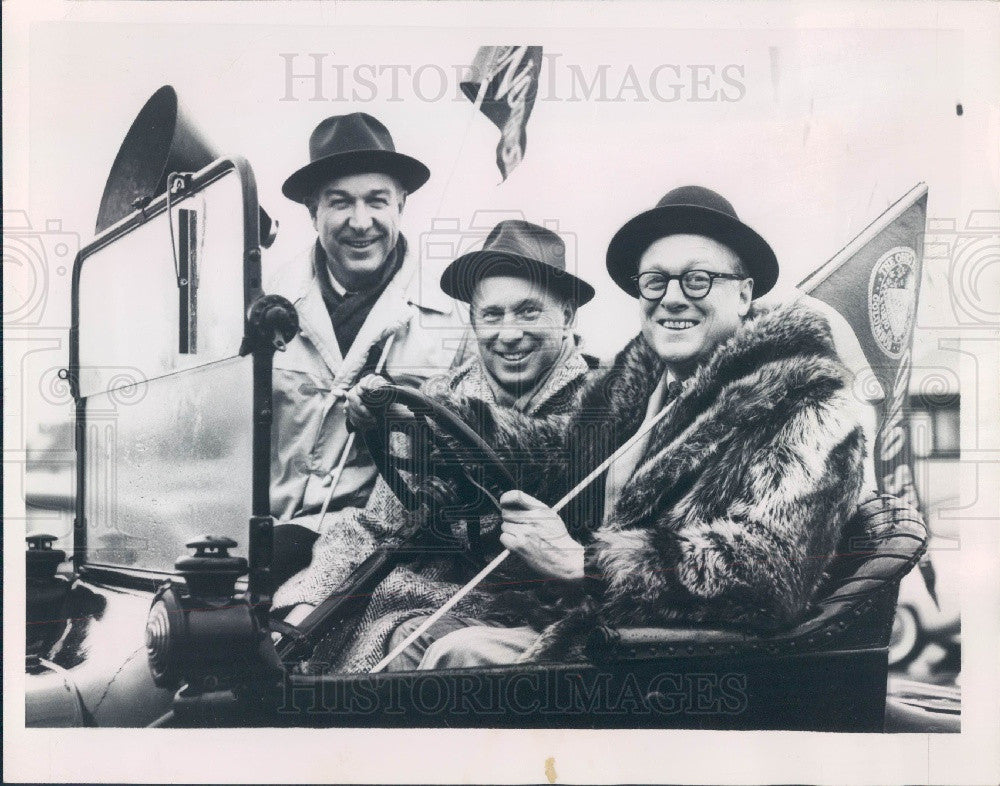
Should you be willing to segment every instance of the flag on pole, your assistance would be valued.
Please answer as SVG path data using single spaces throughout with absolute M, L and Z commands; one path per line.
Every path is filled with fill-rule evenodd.
M 504 181 L 523 159 L 526 146 L 526 127 L 537 95 L 542 56 L 542 46 L 485 46 L 479 48 L 472 65 L 471 79 L 460 84 L 461 89 L 500 130 L 501 136 L 496 153 L 496 162 Z
M 920 500 L 915 486 L 910 431 L 905 409 L 912 364 L 912 342 L 922 270 L 923 244 L 926 220 L 927 186 L 920 183 L 901 198 L 828 262 L 800 283 L 799 288 L 837 310 L 851 326 L 878 381 L 887 393 L 877 413 L 878 422 L 873 454 L 878 490 L 899 497 L 920 509 Z M 929 565 L 921 565 L 930 593 L 934 597 L 933 576 Z

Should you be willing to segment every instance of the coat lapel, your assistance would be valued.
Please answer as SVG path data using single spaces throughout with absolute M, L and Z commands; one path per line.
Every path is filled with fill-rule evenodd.
M 363 367 L 374 345 L 380 341 L 383 337 L 399 328 L 410 314 L 410 310 L 402 294 L 399 283 L 400 276 L 407 274 L 405 264 L 383 292 L 373 306 L 335 375 L 335 386 L 348 386 L 355 384 L 357 375 Z
M 607 417 L 613 428 L 612 446 L 615 450 L 637 431 L 644 419 L 649 398 L 662 377 L 664 365 L 640 333 L 618 355 L 605 380 L 591 388 L 595 395 L 585 405 Z M 598 457 L 596 464 L 604 458 Z
M 335 374 L 337 369 L 341 367 L 343 359 L 335 336 L 330 318 L 318 286 L 313 286 L 296 305 L 299 316 L 300 326 L 303 336 L 311 341 L 330 370 L 331 374 Z
M 272 291 L 285 297 L 293 303 L 299 318 L 301 337 L 312 344 L 333 376 L 343 360 L 333 329 L 331 321 L 316 280 L 313 263 L 316 246 L 314 242 L 296 258 L 290 264 L 299 274 L 294 276 L 282 275 L 275 279 Z
M 371 310 L 346 357 L 341 352 L 333 330 L 331 320 L 315 277 L 314 260 L 317 246 L 314 242 L 289 264 L 298 274 L 290 275 L 284 269 L 269 282 L 269 290 L 288 298 L 295 306 L 299 316 L 302 338 L 310 342 L 334 378 L 336 386 L 350 386 L 362 368 L 373 346 L 389 332 L 403 324 L 415 308 L 447 315 L 454 309 L 454 302 L 437 288 L 413 273 L 419 262 L 410 249 L 403 265 Z

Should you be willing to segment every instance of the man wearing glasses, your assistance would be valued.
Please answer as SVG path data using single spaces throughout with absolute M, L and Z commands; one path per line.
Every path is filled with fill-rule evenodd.
M 753 302 L 775 285 L 778 263 L 767 241 L 739 219 L 730 202 L 709 189 L 691 185 L 671 191 L 654 208 L 630 220 L 614 235 L 607 253 L 607 269 L 615 283 L 640 302 L 641 332 L 617 356 L 611 369 L 583 390 L 578 411 L 561 430 L 517 424 L 519 443 L 573 459 L 565 469 L 563 491 L 571 488 L 666 408 L 661 420 L 614 462 L 608 472 L 559 513 L 524 490 L 503 495 L 502 543 L 539 576 L 533 602 L 509 598 L 496 617 L 510 619 L 512 607 L 522 610 L 517 626 L 497 627 L 494 619 L 448 633 L 429 646 L 419 662 L 420 669 L 468 667 L 571 656 L 594 624 L 638 627 L 700 622 L 759 632 L 790 626 L 803 616 L 819 586 L 844 524 L 855 510 L 863 483 L 865 444 L 859 409 L 847 386 L 848 373 L 837 357 L 828 322 L 813 310 L 795 304 L 767 310 Z M 475 425 L 493 445 L 510 420 L 480 421 Z

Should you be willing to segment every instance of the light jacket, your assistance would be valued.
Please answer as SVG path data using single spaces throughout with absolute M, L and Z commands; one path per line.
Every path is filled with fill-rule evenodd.
M 314 243 L 309 248 L 272 274 L 265 287 L 265 292 L 282 295 L 292 302 L 298 313 L 301 330 L 284 351 L 275 353 L 273 371 L 273 411 L 270 498 L 272 515 L 280 522 L 291 521 L 316 530 L 319 511 L 328 492 L 331 474 L 348 440 L 343 392 L 355 383 L 372 351 L 379 352 L 386 335 L 396 334 L 385 365 L 386 374 L 403 384 L 419 385 L 423 379 L 449 370 L 463 342 L 466 329 L 461 323 L 456 304 L 433 283 L 416 273 L 418 253 L 411 247 L 402 266 L 373 307 L 346 357 L 341 354 L 313 267 Z M 355 440 L 329 509 L 365 505 L 377 474 L 360 440 Z

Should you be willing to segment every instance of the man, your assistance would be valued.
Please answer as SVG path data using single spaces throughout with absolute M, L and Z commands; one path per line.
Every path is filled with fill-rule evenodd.
M 656 207 L 627 222 L 610 242 L 606 264 L 613 280 L 641 304 L 642 331 L 617 357 L 612 368 L 582 391 L 579 409 L 551 449 L 575 457 L 562 486 L 568 490 L 666 407 L 664 418 L 618 458 L 612 469 L 560 513 L 522 490 L 503 495 L 502 543 L 546 585 L 556 586 L 563 604 L 524 604 L 520 624 L 496 628 L 497 610 L 434 641 L 422 656 L 418 668 L 457 668 L 563 656 L 581 643 L 582 631 L 596 623 L 589 607 L 608 625 L 664 625 L 678 620 L 766 631 L 793 624 L 805 612 L 861 491 L 865 448 L 858 410 L 845 384 L 846 372 L 837 359 L 827 322 L 813 311 L 794 305 L 764 311 L 752 302 L 774 286 L 779 266 L 770 245 L 739 219 L 729 202 L 709 189 L 693 186 L 671 190 Z M 515 430 L 521 443 L 544 448 L 528 423 L 513 424 L 506 415 L 478 425 L 493 445 L 511 441 Z M 576 596 L 580 611 L 567 614 L 566 600 Z M 595 439 L 595 420 L 606 426 Z
M 308 208 L 318 238 L 304 254 L 276 271 L 266 290 L 286 296 L 297 308 L 302 332 L 274 359 L 271 509 L 276 520 L 272 576 L 275 587 L 308 563 L 311 546 L 318 534 L 319 512 L 329 494 L 333 472 L 347 444 L 344 391 L 375 366 L 392 337 L 384 369 L 396 378 L 420 381 L 451 366 L 457 341 L 447 341 L 462 334 L 450 299 L 428 287 L 421 288 L 414 273 L 417 262 L 399 228 L 407 197 L 427 182 L 430 170 L 415 158 L 396 152 L 389 130 L 371 115 L 356 113 L 328 118 L 317 126 L 309 140 L 310 163 L 293 173 L 283 185 L 283 194 Z M 330 501 L 329 510 L 365 505 L 377 473 L 359 441 L 354 443 Z
M 587 366 L 577 349 L 572 329 L 578 307 L 590 301 L 595 294 L 592 287 L 566 270 L 565 245 L 556 233 L 525 221 L 509 220 L 498 223 L 487 237 L 481 250 L 459 257 L 442 273 L 441 290 L 461 301 L 469 303 L 469 316 L 479 351 L 453 378 L 449 387 L 480 391 L 476 397 L 538 417 L 558 407 L 551 399 L 553 391 L 566 378 L 580 379 Z M 354 397 L 352 412 L 364 418 L 360 400 Z M 564 389 L 561 401 L 567 401 L 570 389 Z
M 525 221 L 503 221 L 490 231 L 482 249 L 455 259 L 441 276 L 442 291 L 467 303 L 479 354 L 451 373 L 428 380 L 423 387 L 430 394 L 450 394 L 463 400 L 474 399 L 535 418 L 561 414 L 571 409 L 594 364 L 578 351 L 573 331 L 577 308 L 593 299 L 594 288 L 566 270 L 565 245 L 556 233 Z M 278 590 L 272 602 L 277 610 L 292 608 L 285 619 L 294 624 L 332 593 L 377 546 L 393 543 L 404 520 L 403 511 L 384 481 L 379 481 L 365 509 L 346 509 L 329 518 L 313 550 L 312 563 Z M 397 571 L 375 592 L 355 640 L 339 656 L 342 669 L 350 671 L 372 666 L 382 656 L 386 638 L 398 624 L 411 616 L 428 613 L 461 584 L 455 566 L 432 560 Z M 370 376 L 348 394 L 349 418 L 359 426 L 373 417 L 360 400 L 360 389 L 385 384 L 384 377 Z M 442 631 L 430 631 L 423 647 Z

